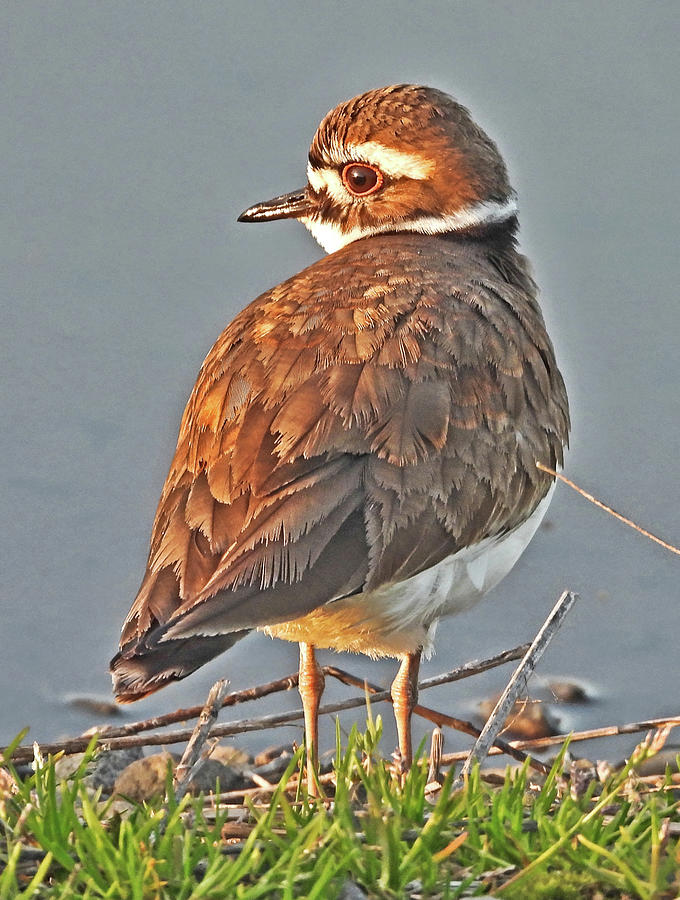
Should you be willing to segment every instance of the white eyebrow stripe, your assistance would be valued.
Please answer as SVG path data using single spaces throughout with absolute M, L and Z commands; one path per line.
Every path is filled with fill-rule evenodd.
M 374 141 L 357 144 L 350 144 L 344 147 L 335 146 L 330 149 L 331 165 L 341 166 L 353 161 L 370 163 L 389 177 L 406 177 L 417 180 L 426 180 L 434 170 L 434 162 L 414 153 L 392 149 Z M 351 194 L 345 189 L 338 171 L 330 166 L 316 169 L 308 162 L 307 173 L 309 183 L 316 192 L 324 190 L 338 203 L 346 203 Z
M 351 144 L 346 147 L 346 152 L 358 160 L 373 164 L 386 175 L 393 177 L 406 177 L 417 180 L 424 180 L 431 176 L 435 168 L 434 161 L 414 152 L 404 151 L 388 147 L 376 141 L 369 141 L 357 144 Z
M 352 162 L 364 162 L 373 165 L 386 175 L 394 178 L 405 177 L 417 180 L 424 180 L 430 177 L 434 171 L 435 165 L 434 161 L 415 152 L 403 151 L 388 147 L 376 141 L 369 141 L 341 146 L 335 142 L 328 150 L 327 158 L 330 166 L 342 166 Z M 312 171 L 321 172 L 321 168 Z

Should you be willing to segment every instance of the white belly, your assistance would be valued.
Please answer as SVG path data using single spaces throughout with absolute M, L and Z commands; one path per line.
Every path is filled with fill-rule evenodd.
M 514 530 L 499 537 L 487 538 L 477 544 L 453 554 L 432 567 L 400 583 L 387 584 L 379 589 L 332 602 L 299 619 L 262 629 L 271 635 L 289 640 L 309 642 L 319 647 L 359 652 L 374 656 L 398 656 L 422 648 L 427 656 L 433 651 L 432 642 L 437 621 L 441 616 L 454 614 L 472 606 L 501 581 L 512 568 L 530 542 L 546 512 L 554 490 L 554 484 L 530 517 Z

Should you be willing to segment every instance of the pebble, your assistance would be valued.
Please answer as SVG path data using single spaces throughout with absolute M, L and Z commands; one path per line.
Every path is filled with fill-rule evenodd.
M 219 759 L 208 758 L 191 780 L 189 786 L 189 793 L 195 794 L 215 792 L 218 780 L 220 792 L 230 791 L 244 786 L 244 776 L 238 769 L 225 765 Z
M 288 754 L 290 758 L 290 745 L 274 745 L 267 748 L 256 755 L 253 761 L 255 767 L 263 766 L 279 758 L 284 754 Z
M 337 900 L 366 900 L 368 895 L 354 882 L 348 879 L 342 886 Z
M 636 769 L 637 773 L 642 776 L 657 775 L 665 775 L 667 765 L 672 775 L 678 775 L 679 771 L 676 757 L 680 756 L 680 747 L 676 746 L 668 745 L 655 755 L 643 761 Z
M 129 765 L 143 757 L 143 751 L 141 747 L 136 747 L 125 749 L 100 752 L 89 765 L 89 770 L 83 781 L 86 787 L 93 790 L 101 787 L 103 795 L 108 795 L 113 792 L 116 779 Z M 55 771 L 58 778 L 66 779 L 73 775 L 82 763 L 84 756 L 83 752 L 63 757 L 55 763 Z
M 111 700 L 92 696 L 78 696 L 74 697 L 69 697 L 65 699 L 66 704 L 81 711 L 99 716 L 110 717 L 114 716 L 117 717 L 121 716 L 123 712 L 120 705 Z
M 246 766 L 250 764 L 251 758 L 248 753 L 233 746 L 219 744 L 210 752 L 210 759 L 217 760 L 224 765 L 233 767 Z
M 556 700 L 565 703 L 586 703 L 591 702 L 591 698 L 584 686 L 573 681 L 563 680 L 559 681 L 551 681 L 548 686 Z
M 166 750 L 137 760 L 128 765 L 115 780 L 114 793 L 128 799 L 139 802 L 164 794 L 166 789 L 168 766 L 174 768 L 176 764 L 175 757 Z
M 504 735 L 510 735 L 514 738 L 526 740 L 550 736 L 559 733 L 555 720 L 547 704 L 538 701 L 521 699 L 516 701 L 507 718 Z M 483 701 L 479 705 L 480 714 L 486 719 L 495 707 L 498 697 Z
M 164 795 L 166 790 L 168 765 L 174 770 L 178 757 L 166 751 L 150 755 L 134 761 L 123 770 L 115 781 L 114 793 L 137 802 L 148 800 L 155 796 Z M 215 792 L 218 780 L 221 791 L 228 791 L 242 786 L 244 782 L 244 775 L 239 769 L 225 765 L 217 759 L 207 759 L 189 782 L 189 793 L 194 794 Z

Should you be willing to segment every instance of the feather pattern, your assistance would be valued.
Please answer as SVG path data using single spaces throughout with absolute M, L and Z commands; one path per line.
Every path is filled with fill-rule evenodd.
M 532 514 L 549 489 L 552 481 L 535 467 L 535 460 L 559 466 L 569 427 L 566 393 L 545 328 L 526 261 L 515 249 L 514 224 L 505 223 L 490 234 L 453 239 L 408 233 L 384 234 L 353 242 L 256 299 L 222 333 L 205 360 L 183 416 L 177 447 L 156 514 L 146 575 L 123 629 L 117 667 L 120 694 L 139 692 L 139 658 L 154 649 L 209 634 L 215 653 L 250 629 L 295 620 L 303 623 L 294 633 L 304 641 L 304 619 L 345 596 L 360 596 L 415 576 L 470 545 L 513 531 Z M 180 677 L 192 669 L 185 656 L 169 677 Z

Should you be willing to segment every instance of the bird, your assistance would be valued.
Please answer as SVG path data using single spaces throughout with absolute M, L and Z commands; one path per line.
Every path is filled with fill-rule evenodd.
M 327 254 L 255 299 L 223 331 L 204 360 L 181 421 L 177 446 L 155 515 L 145 576 L 122 629 L 120 648 L 110 665 L 117 700 L 129 703 L 186 676 L 254 630 L 300 644 L 299 691 L 303 702 L 308 779 L 318 760 L 318 713 L 325 680 L 314 651 L 319 647 L 399 660 L 391 690 L 402 772 L 412 764 L 411 716 L 417 698 L 420 656 L 431 654 L 438 620 L 472 606 L 509 572 L 537 530 L 553 493 L 555 479 L 535 464 L 561 468 L 570 430 L 567 394 L 547 332 L 529 262 L 518 250 L 518 203 L 499 149 L 462 104 L 437 88 L 400 83 L 369 91 L 339 104 L 322 119 L 309 149 L 306 187 L 245 209 L 239 222 L 299 219 Z

